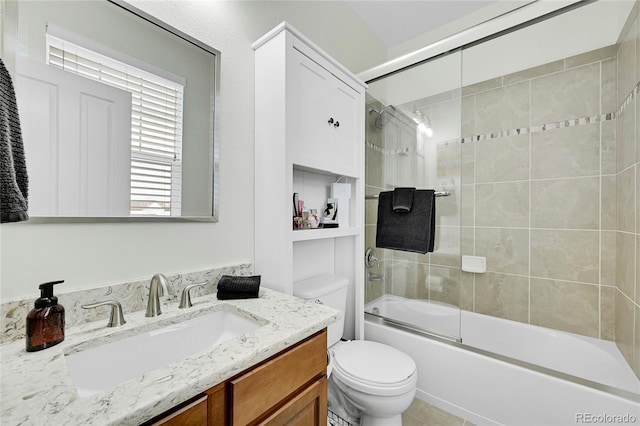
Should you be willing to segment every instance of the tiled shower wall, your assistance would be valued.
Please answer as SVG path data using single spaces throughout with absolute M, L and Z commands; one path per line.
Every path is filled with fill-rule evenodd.
M 615 340 L 622 353 L 638 377 L 640 377 L 640 216 L 640 110 L 638 87 L 640 79 L 640 25 L 637 12 L 638 2 L 635 7 L 632 21 L 626 26 L 617 49 L 616 154 L 616 173 L 617 189 L 616 193 L 617 221 L 615 236 L 616 257 L 615 280 Z
M 615 45 L 463 88 L 463 111 L 461 253 L 487 257 L 487 274 L 462 273 L 460 304 L 463 309 L 508 319 L 610 340 L 614 338 L 616 191 L 615 124 L 612 114 L 615 110 L 615 84 L 616 78 Z
M 367 302 L 384 293 L 423 298 L 430 297 L 459 305 L 465 310 L 616 341 L 636 371 L 640 371 L 639 251 L 638 197 L 640 147 L 635 134 L 640 131 L 640 120 L 636 120 L 637 95 L 625 103 L 636 86 L 640 72 L 640 43 L 635 42 L 640 26 L 633 23 L 625 42 L 463 88 L 461 100 L 463 143 L 449 141 L 447 149 L 441 141 L 437 151 L 461 149 L 460 182 L 450 200 L 438 199 L 438 212 L 458 209 L 460 222 L 459 247 L 450 242 L 445 256 L 381 252 L 384 266 L 372 272 L 386 271 L 386 281 L 367 281 Z M 398 160 L 385 144 L 384 133 L 375 127 L 375 114 L 367 114 L 367 194 L 372 194 L 391 187 L 385 176 L 389 169 L 385 162 Z M 470 254 L 487 257 L 487 274 L 473 274 L 459 271 L 459 255 Z M 367 247 L 375 247 L 376 201 L 367 201 Z M 435 278 L 449 287 L 448 291 L 429 292 Z M 440 224 L 437 235 L 448 234 L 447 240 L 455 240 L 455 232 Z M 368 107 L 382 107 L 371 98 Z

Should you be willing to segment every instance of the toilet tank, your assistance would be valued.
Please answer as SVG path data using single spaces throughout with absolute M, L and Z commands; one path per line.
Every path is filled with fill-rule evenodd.
M 328 326 L 327 346 L 331 346 L 339 341 L 343 335 L 344 327 L 344 313 L 346 309 L 347 296 L 349 280 L 344 276 L 333 274 L 327 274 L 298 281 L 293 283 L 293 295 L 305 299 L 318 301 L 323 304 L 336 309 L 340 310 L 342 314 L 339 320 Z

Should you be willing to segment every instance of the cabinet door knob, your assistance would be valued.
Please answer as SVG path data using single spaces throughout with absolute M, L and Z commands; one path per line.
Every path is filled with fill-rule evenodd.
M 334 120 L 331 116 L 328 121 L 328 124 L 333 124 L 334 122 Z
M 334 127 L 337 127 L 335 128 L 339 127 L 340 123 L 339 125 L 339 121 L 336 121 L 334 125 Z

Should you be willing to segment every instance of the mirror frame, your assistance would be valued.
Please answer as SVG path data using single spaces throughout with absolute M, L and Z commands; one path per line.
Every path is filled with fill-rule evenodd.
M 158 27 L 215 56 L 213 68 L 214 76 L 213 99 L 211 107 L 210 116 L 213 121 L 211 142 L 213 146 L 212 153 L 212 195 L 211 216 L 79 216 L 30 216 L 26 223 L 116 223 L 139 222 L 163 222 L 167 223 L 190 222 L 218 222 L 219 204 L 219 112 L 220 82 L 220 67 L 221 55 L 219 51 L 170 25 L 122 0 L 104 0 Z

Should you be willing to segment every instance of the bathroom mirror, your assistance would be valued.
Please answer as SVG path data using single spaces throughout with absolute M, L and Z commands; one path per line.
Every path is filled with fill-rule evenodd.
M 49 1 L 3 2 L 3 59 L 13 76 L 21 122 L 29 177 L 29 214 L 32 221 L 64 222 L 188 220 L 217 221 L 218 199 L 218 108 L 220 52 L 120 0 L 74 1 Z

